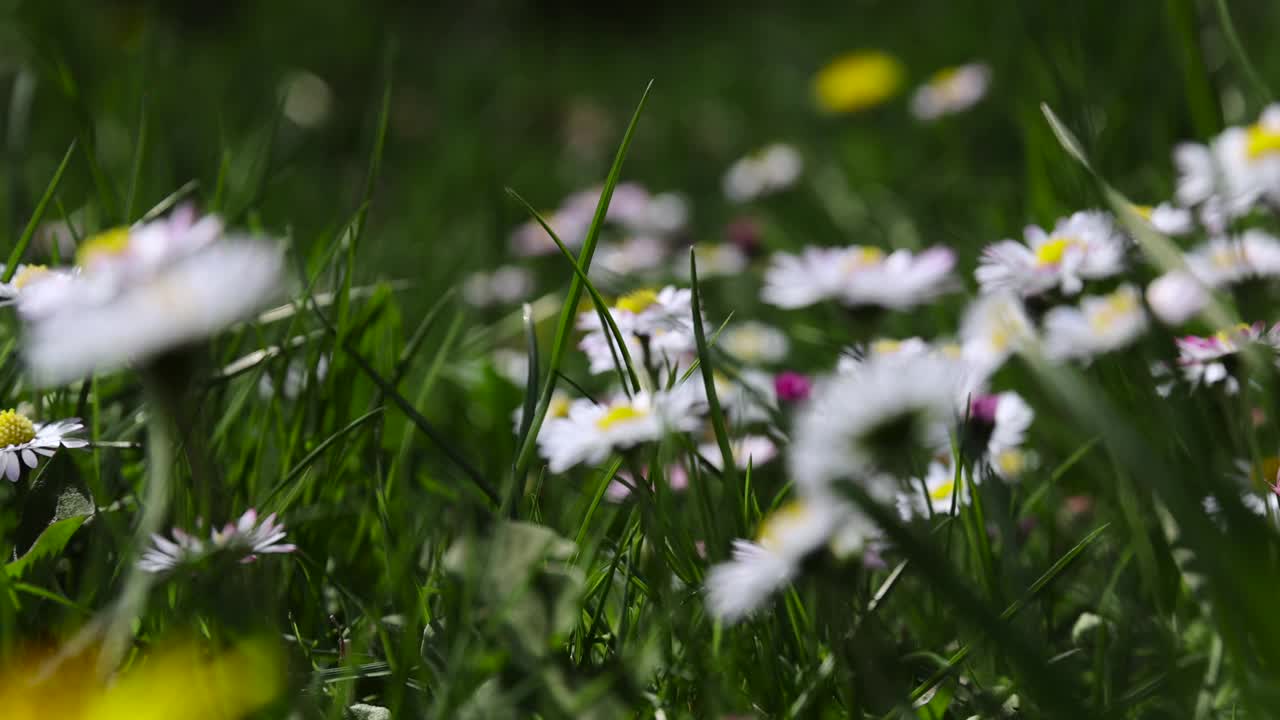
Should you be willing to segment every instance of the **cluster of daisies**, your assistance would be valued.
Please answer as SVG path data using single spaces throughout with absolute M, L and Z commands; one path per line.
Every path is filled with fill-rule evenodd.
M 591 374 L 618 379 L 613 390 L 593 398 L 557 393 L 536 442 L 552 473 L 600 467 L 616 456 L 624 460 L 605 497 L 621 502 L 648 488 L 646 457 L 635 448 L 680 436 L 676 461 L 661 474 L 677 492 L 691 482 L 693 468 L 758 467 L 783 456 L 790 499 L 760 520 L 756 538 L 734 540 L 729 559 L 708 569 L 705 591 L 712 614 L 728 622 L 745 618 L 798 576 L 808 559 L 821 553 L 836 561 L 876 563 L 889 546 L 863 502 L 878 503 L 909 524 L 960 512 L 983 482 L 1017 483 L 1040 463 L 1027 441 L 1035 413 L 1023 396 L 999 385 L 1000 369 L 1018 354 L 1040 362 L 1089 364 L 1134 345 L 1156 322 L 1205 328 L 1212 297 L 1237 285 L 1280 276 L 1280 241 L 1265 228 L 1270 210 L 1280 204 L 1280 109 L 1277 105 L 1248 128 L 1231 128 L 1207 145 L 1181 145 L 1173 155 L 1179 174 L 1176 197 L 1155 207 L 1127 207 L 1125 222 L 1103 210 L 1083 210 L 983 248 L 973 275 L 974 294 L 953 335 L 931 339 L 876 337 L 877 322 L 964 292 L 952 248 L 809 247 L 759 260 L 759 245 L 738 242 L 741 227 L 726 228 L 727 244 L 740 252 L 736 272 L 763 265 L 759 299 L 786 314 L 819 305 L 844 306 L 861 335 L 818 376 L 788 370 L 792 338 L 781 329 L 752 320 L 728 322 L 711 340 L 718 363 L 709 383 L 698 367 L 690 289 L 668 284 L 621 292 L 609 309 L 616 332 L 591 308 L 579 315 L 580 348 Z M 1255 347 L 1275 358 L 1280 352 L 1280 327 L 1258 322 L 1176 339 L 1176 360 L 1152 368 L 1157 389 L 1168 394 L 1177 385 L 1236 394 L 1246 380 L 1237 357 Z M 745 203 L 795 185 L 805 171 L 801 154 L 777 143 L 733 164 L 724 177 L 724 194 L 730 203 Z M 985 66 L 971 66 L 942 74 L 912 100 L 918 116 L 932 117 L 973 105 L 990 80 Z M 847 57 L 818 78 L 817 91 L 833 107 L 867 101 L 884 88 L 840 84 L 850 72 L 894 82 L 900 70 L 884 57 Z M 1179 263 L 1151 271 L 1131 233 L 1157 233 L 1186 246 Z M 707 386 L 713 387 L 733 435 L 730 452 L 722 452 L 713 437 Z M 641 194 L 617 219 L 652 216 L 656 196 Z M 1243 489 L 1249 507 L 1266 507 L 1254 491 Z M 531 247 L 532 225 L 515 236 Z M 556 217 L 584 202 L 576 195 Z
M 253 314 L 283 290 L 283 250 L 278 243 L 257 237 L 228 233 L 220 217 L 200 214 L 184 204 L 165 216 L 94 234 L 78 244 L 73 263 L 65 266 L 17 265 L 0 286 L 0 295 L 15 311 L 22 325 L 22 353 L 31 379 L 40 387 L 64 385 L 128 367 L 144 372 Z M 254 554 L 292 551 L 291 545 L 281 544 L 285 529 L 270 516 L 260 523 L 254 510 L 203 543 L 176 529 L 173 542 L 159 537 L 140 562 L 142 569 L 157 571 L 216 553 Z M 75 435 L 84 428 L 77 418 L 45 422 L 32 421 L 27 407 L 0 412 L 0 472 L 13 483 L 20 480 L 24 468 L 36 469 L 41 459 L 52 457 L 60 449 L 86 448 L 90 442 Z

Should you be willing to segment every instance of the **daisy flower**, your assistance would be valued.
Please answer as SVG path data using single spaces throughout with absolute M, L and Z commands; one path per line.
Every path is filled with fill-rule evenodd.
M 691 290 L 667 286 L 660 290 L 646 289 L 637 290 L 618 299 L 609 311 L 625 341 L 630 355 L 639 363 L 647 355 L 655 361 L 665 362 L 674 366 L 692 357 L 697 350 L 693 330 L 691 296 Z M 594 311 L 586 311 L 579 316 L 578 328 L 588 331 L 578 346 L 588 357 L 591 373 L 611 372 L 614 368 L 614 357 L 610 350 L 610 330 L 602 325 L 599 315 Z
M 976 458 L 988 466 L 1000 478 L 1010 481 L 1015 480 L 1035 462 L 1033 456 L 1022 448 L 1034 416 L 1034 411 L 1022 397 L 1015 392 L 1007 391 L 996 394 L 974 396 L 970 404 L 970 409 L 962 440 L 962 448 L 968 456 Z
M 1229 330 L 1225 330 L 1208 337 L 1188 335 L 1175 340 L 1179 354 L 1177 364 L 1182 369 L 1183 377 L 1193 386 L 1222 384 L 1227 394 L 1235 394 L 1239 388 L 1239 383 L 1232 371 L 1242 350 L 1251 345 L 1267 346 L 1273 354 L 1280 344 L 1280 332 L 1275 328 L 1267 333 L 1265 323 L 1257 322 L 1251 325 L 1241 324 Z
M 1263 230 L 1250 229 L 1234 237 L 1216 237 L 1211 239 L 1189 252 L 1185 258 L 1188 270 L 1203 283 L 1211 287 L 1221 287 L 1260 277 L 1274 277 L 1280 275 L 1280 240 Z
M 891 56 L 879 51 L 861 51 L 846 54 L 836 58 L 818 72 L 813 83 L 815 99 L 820 109 L 828 113 L 849 113 L 861 111 L 884 103 L 897 94 L 902 84 L 904 74 L 901 64 Z
M 1132 206 L 1134 210 L 1158 232 L 1168 236 L 1179 237 L 1193 233 L 1196 227 L 1195 217 L 1191 210 L 1165 202 L 1155 206 L 1139 205 Z
M 790 343 L 785 333 L 777 328 L 757 321 L 746 321 L 728 327 L 720 335 L 716 345 L 744 363 L 755 365 L 766 365 L 778 363 L 785 359 L 790 349 Z
M 731 440 L 730 445 L 735 466 L 740 469 L 746 469 L 750 465 L 757 468 L 773 460 L 777 454 L 777 448 L 775 444 L 769 437 L 760 435 L 749 435 Z M 699 445 L 698 452 L 704 458 L 717 470 L 722 470 L 723 460 L 718 444 L 713 442 Z
M 949 248 L 933 247 L 916 255 L 906 250 L 897 250 L 887 256 L 877 248 L 866 246 L 852 246 L 841 248 L 805 248 L 799 256 L 786 253 L 775 254 L 767 271 L 761 296 L 766 303 L 793 310 L 833 298 L 851 306 L 873 305 L 893 309 L 904 309 L 928 302 L 952 289 L 950 274 L 955 264 L 955 255 Z
M 1008 292 L 994 292 L 978 296 L 966 309 L 960 326 L 959 337 L 964 358 L 982 374 L 991 375 L 1014 353 L 1025 347 L 1035 339 L 1035 330 L 1022 302 L 1016 295 Z
M 465 280 L 462 287 L 463 298 L 471 305 L 477 307 L 488 307 L 498 305 L 509 305 L 525 300 L 532 291 L 534 286 L 532 272 L 519 266 L 505 265 L 488 272 L 482 271 L 474 273 Z
M 537 438 L 537 443 L 552 472 L 560 473 L 580 464 L 594 465 L 603 462 L 613 450 L 629 448 L 641 443 L 656 441 L 668 433 L 693 431 L 701 426 L 700 405 L 696 394 L 687 383 L 669 392 L 650 393 L 640 392 L 631 397 L 618 397 L 605 404 L 597 404 L 584 398 L 570 402 L 566 417 L 547 419 Z
M 798 500 L 784 505 L 763 520 L 755 541 L 734 540 L 730 561 L 712 566 L 705 580 L 708 608 L 717 619 L 730 623 L 739 621 L 762 607 L 773 594 L 794 580 L 805 557 L 823 547 L 837 530 L 848 518 L 848 508 L 835 504 Z
M 1185 322 L 1205 308 L 1209 301 L 1209 295 L 1201 281 L 1188 272 L 1181 270 L 1173 270 L 1155 279 L 1148 286 L 1145 294 L 1148 305 L 1159 320 L 1168 325 L 1179 325 Z
M 35 423 L 17 410 L 11 409 L 0 412 L 0 473 L 11 482 L 18 482 L 24 467 L 36 469 L 40 457 L 52 457 L 59 448 L 85 448 L 89 441 L 71 436 L 84 428 L 79 418 L 66 419 L 48 423 Z
M 1060 306 L 1049 311 L 1044 320 L 1045 337 L 1044 342 L 1046 354 L 1052 359 L 1062 360 L 1074 358 L 1087 360 L 1097 355 L 1117 350 L 1130 344 L 1146 331 L 1148 321 L 1141 302 L 1141 295 L 1133 286 L 1125 284 L 1110 294 L 1102 296 L 1085 296 L 1078 306 Z
M 105 232 L 85 240 L 77 254 L 78 271 L 31 283 L 19 297 L 17 308 L 24 323 L 24 355 L 35 376 L 45 385 L 66 382 L 94 371 L 110 371 L 210 336 L 246 317 L 279 292 L 282 279 L 282 252 L 276 243 L 243 236 L 224 236 L 222 221 L 214 215 L 197 218 L 192 208 L 183 206 L 163 219 Z
M 850 479 L 860 482 L 873 498 L 891 500 L 897 484 L 892 476 L 909 477 L 915 467 L 914 459 L 928 457 L 948 444 L 949 428 L 957 416 L 957 408 L 964 399 L 961 369 L 954 363 L 927 355 L 902 359 L 873 357 L 844 373 L 829 377 L 814 388 L 811 402 L 795 419 L 792 445 L 788 456 L 790 475 L 805 497 L 833 497 L 832 484 Z
M 724 194 L 731 202 L 742 203 L 786 189 L 794 185 L 802 173 L 804 164 L 801 154 L 792 146 L 780 143 L 774 143 L 763 148 L 734 162 L 725 174 L 722 185 Z
M 1273 202 L 1280 198 L 1280 105 L 1272 105 L 1264 109 L 1257 123 L 1249 126 L 1228 128 L 1207 144 L 1185 143 L 1175 147 L 1174 160 L 1179 175 L 1175 195 L 1180 204 L 1190 207 L 1215 202 L 1228 217 L 1239 217 L 1248 213 L 1261 197 Z
M 1117 229 L 1110 215 L 1099 211 L 1081 211 L 1058 221 L 1050 233 L 1033 224 L 1024 230 L 1025 244 L 1012 240 L 1004 240 L 989 246 L 984 250 L 975 274 L 983 292 L 1009 291 L 1027 298 L 1057 288 L 1067 295 L 1079 293 L 1085 279 L 1095 279 L 1116 275 L 1124 269 L 1124 257 L 1128 241 Z
M 736 276 L 748 268 L 748 256 L 735 242 L 700 245 L 696 246 L 697 268 L 699 280 L 724 276 Z M 687 255 L 679 255 L 672 269 L 676 277 L 686 281 L 690 279 L 690 270 Z
M 589 274 L 594 281 L 599 278 L 623 277 L 660 267 L 669 255 L 666 241 L 654 235 L 631 235 L 619 242 L 601 243 L 598 247 L 590 268 Z
M 931 461 L 923 478 L 912 480 L 907 489 L 898 493 L 895 502 L 899 516 L 905 523 L 916 518 L 928 518 L 934 515 L 950 515 L 971 502 L 969 483 L 965 478 L 957 478 L 956 469 L 949 454 L 944 454 Z
M 970 63 L 961 66 L 946 68 L 935 73 L 930 80 L 915 91 L 911 101 L 911 111 L 916 118 L 927 121 L 951 114 L 962 112 L 974 106 L 985 96 L 990 83 L 991 69 L 985 63 Z
M 145 551 L 139 561 L 139 567 L 145 571 L 160 574 L 181 566 L 197 563 L 216 555 L 225 555 L 243 564 L 255 561 L 260 554 L 277 554 L 292 553 L 297 549 L 295 545 L 281 542 L 286 538 L 286 530 L 273 513 L 260 520 L 255 509 L 249 509 L 234 523 L 229 523 L 220 530 L 214 529 L 206 541 L 175 528 L 168 539 L 158 534 L 152 536 L 152 546 Z
M 24 289 L 32 283 L 50 279 L 57 275 L 67 272 L 66 270 L 52 270 L 45 265 L 35 264 L 18 264 L 13 276 L 9 282 L 0 282 L 0 302 L 14 302 L 22 294 Z M 0 274 L 5 270 L 5 266 L 0 263 Z

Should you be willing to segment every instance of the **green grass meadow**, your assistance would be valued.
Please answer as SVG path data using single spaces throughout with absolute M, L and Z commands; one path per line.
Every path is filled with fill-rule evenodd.
M 1086 209 L 1108 210 L 1130 242 L 1124 274 L 1087 280 L 1083 295 L 1151 284 L 1205 237 L 1161 235 L 1130 209 L 1170 201 L 1179 183 L 1173 148 L 1255 123 L 1280 86 L 1280 4 L 1263 0 L 943 0 L 608 4 L 569 0 L 455 3 L 144 0 L 0 0 L 0 259 L 6 288 L 19 264 L 85 265 L 91 238 L 190 206 L 283 248 L 282 276 L 268 300 L 204 336 L 61 383 L 41 383 L 30 359 L 34 322 L 0 298 L 0 404 L 41 422 L 80 417 L 87 449 L 64 448 L 0 487 L 0 720 L 519 718 L 1195 719 L 1280 718 L 1280 505 L 1271 494 L 1280 448 L 1276 347 L 1261 342 L 1224 362 L 1239 391 L 1211 384 L 1167 390 L 1152 364 L 1180 369 L 1175 338 L 1280 318 L 1280 270 L 1217 287 L 1205 312 L 1172 327 L 1155 320 L 1124 348 L 1075 363 L 1019 352 L 989 377 L 990 392 L 1015 391 L 1035 412 L 1022 448 L 1037 460 L 1013 483 L 972 464 L 955 464 L 967 499 L 906 521 L 855 475 L 832 492 L 878 528 L 872 555 L 841 558 L 820 542 L 749 618 L 718 619 L 708 606 L 707 574 L 808 490 L 795 475 L 809 404 L 773 399 L 765 417 L 742 421 L 727 394 L 754 371 L 812 377 L 817 403 L 840 358 L 878 338 L 953 339 L 980 287 L 974 276 L 985 246 Z M 889 251 L 950 247 L 957 258 L 950 292 L 910 308 L 779 307 L 760 298 L 774 254 L 855 244 Z M 512 253 L 512 234 L 583 189 L 623 190 L 628 182 L 682 197 L 689 214 L 652 268 L 600 273 L 590 251 L 624 239 L 601 202 L 583 239 L 532 258 Z M 696 424 L 553 472 L 535 437 L 558 417 L 559 397 L 603 403 L 639 387 L 658 394 L 685 386 L 704 395 Z M 577 319 L 669 285 L 693 290 L 688 352 L 669 365 L 650 348 L 591 373 Z M 152 533 L 183 529 L 202 539 L 251 508 L 276 515 L 296 549 L 242 563 L 213 551 L 158 575 L 137 569 Z M 857 112 L 827 113 L 815 104 L 814 76 L 835 57 L 875 49 L 902 64 L 902 87 L 887 101 Z M 775 141 L 796 148 L 804 167 L 790 187 L 743 203 L 726 200 L 722 183 L 732 163 Z M 942 67 L 986 63 L 991 85 L 974 107 L 927 123 L 911 114 L 911 93 Z M 734 327 L 754 320 L 780 330 L 789 348 L 759 364 L 724 349 Z M 505 265 L 528 271 L 521 296 L 476 304 L 468 280 Z M 725 470 L 729 447 L 747 435 L 769 437 L 778 457 Z M 1261 200 L 1224 232 L 1280 232 L 1280 204 Z M 729 245 L 746 227 L 753 236 L 743 267 L 717 274 L 707 248 Z M 962 410 L 944 451 L 966 459 L 970 412 Z M 913 447 L 894 450 L 922 473 L 930 454 Z M 175 286 L 171 314 L 200 313 Z M 91 331 L 133 338 L 130 320 Z M 231 276 L 214 296 L 251 293 Z

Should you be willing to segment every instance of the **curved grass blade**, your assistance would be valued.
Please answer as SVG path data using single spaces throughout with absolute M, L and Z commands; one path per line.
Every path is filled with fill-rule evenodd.
M 606 336 L 610 343 L 610 349 L 613 353 L 615 348 L 620 351 L 627 376 L 623 377 L 623 367 L 618 367 L 621 384 L 625 390 L 628 386 L 626 380 L 628 376 L 636 392 L 641 391 L 641 383 L 635 369 L 635 364 L 627 348 L 625 339 L 608 309 L 608 305 L 578 264 L 576 259 L 541 215 L 533 206 L 513 189 L 508 188 L 507 192 L 524 206 L 548 234 L 568 261 L 590 296 L 602 323 L 609 331 Z M 617 353 L 613 356 L 617 365 Z
M 701 313 L 700 294 L 696 266 L 696 251 L 690 247 L 690 268 L 691 298 L 694 332 L 701 373 L 709 407 L 709 414 L 715 436 L 722 458 L 722 476 L 729 487 L 742 498 L 744 490 L 738 483 L 736 464 L 725 422 L 724 415 L 717 396 L 714 379 L 714 368 L 711 359 Z
M 383 408 L 379 407 L 357 418 L 325 439 L 298 462 L 275 487 L 270 490 L 261 505 L 267 505 L 279 491 L 290 484 L 331 446 L 339 439 L 351 432 L 383 412 Z
M 522 480 L 532 459 L 536 445 L 535 441 L 544 419 L 556 384 L 560 367 L 572 330 L 573 319 L 584 286 L 576 275 L 571 282 L 568 295 L 562 307 L 555 338 L 552 346 L 547 375 L 528 435 L 524 438 L 515 463 L 515 474 L 518 482 Z M 580 267 L 584 273 L 588 272 L 614 189 L 618 182 L 622 167 L 642 111 L 652 85 L 650 80 L 643 93 L 622 140 L 600 196 L 594 216 L 578 258 Z
M 1225 0 L 1216 0 L 1216 8 L 1220 27 L 1235 58 L 1258 97 L 1260 105 L 1268 103 L 1272 100 L 1272 93 L 1246 52 L 1240 39 Z
M 17 243 L 8 257 L 3 273 L 0 277 L 0 282 L 8 282 L 12 280 L 18 264 L 26 251 L 37 228 L 43 217 L 48 205 L 53 197 L 77 146 L 77 142 L 73 141 L 66 151 L 53 176 L 51 181 L 35 208 Z

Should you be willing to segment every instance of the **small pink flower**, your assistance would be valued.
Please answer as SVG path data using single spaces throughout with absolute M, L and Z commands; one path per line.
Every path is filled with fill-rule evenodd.
M 791 371 L 784 371 L 774 377 L 775 391 L 780 402 L 799 402 L 808 398 L 812 389 L 812 381 L 805 375 Z
M 970 406 L 970 413 L 972 418 L 985 423 L 993 424 L 995 421 L 996 413 L 1000 400 L 999 395 L 980 395 L 973 399 Z

